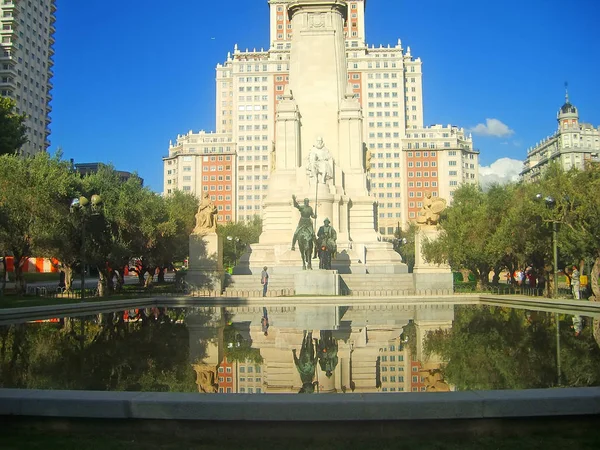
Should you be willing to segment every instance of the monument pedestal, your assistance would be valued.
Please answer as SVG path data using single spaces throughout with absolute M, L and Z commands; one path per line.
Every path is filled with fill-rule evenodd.
M 413 271 L 413 275 L 416 291 L 435 290 L 453 290 L 453 278 L 450 266 L 446 264 L 436 264 L 427 261 L 422 253 L 423 242 L 436 240 L 439 236 L 439 232 L 435 226 L 422 226 L 415 236 L 415 265 Z
M 318 269 L 316 270 L 304 270 L 295 274 L 294 279 L 295 291 L 296 295 L 339 295 L 339 275 L 337 271 L 333 270 L 326 270 Z
M 192 234 L 189 238 L 189 259 L 188 270 L 185 281 L 196 289 L 215 291 L 220 294 L 224 287 L 223 252 L 223 239 L 214 232 L 208 232 L 205 234 Z

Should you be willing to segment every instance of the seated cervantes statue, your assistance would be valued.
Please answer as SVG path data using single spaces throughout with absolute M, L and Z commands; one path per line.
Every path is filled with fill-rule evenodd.
M 199 234 L 209 232 L 216 232 L 216 226 L 217 222 L 216 218 L 218 213 L 218 209 L 210 199 L 209 193 L 205 192 L 195 217 L 196 219 L 196 224 L 192 234 Z
M 316 142 L 311 149 L 308 155 L 308 159 L 306 169 L 308 175 L 311 180 L 314 180 L 318 183 L 325 184 L 328 180 L 333 178 L 333 158 L 328 148 L 324 144 L 323 138 L 318 137 Z
M 439 223 L 440 214 L 446 207 L 446 200 L 441 198 L 434 199 L 433 201 L 431 192 L 427 192 L 424 199 L 422 208 L 417 214 L 416 222 L 420 225 L 435 225 Z

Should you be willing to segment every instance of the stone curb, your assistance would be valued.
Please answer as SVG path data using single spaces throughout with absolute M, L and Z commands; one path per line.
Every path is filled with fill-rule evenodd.
M 0 389 L 0 415 L 75 418 L 187 420 L 210 421 L 347 421 L 487 419 L 549 417 L 581 415 L 596 415 L 600 413 L 600 388 L 575 388 L 510 391 L 481 391 L 438 393 L 411 393 L 391 395 L 373 394 L 357 394 L 301 396 L 288 394 L 238 395 L 170 393 L 155 393 Z

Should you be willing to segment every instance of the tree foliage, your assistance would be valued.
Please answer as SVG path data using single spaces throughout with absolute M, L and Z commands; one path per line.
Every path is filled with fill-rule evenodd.
M 218 223 L 217 228 L 218 234 L 224 238 L 223 253 L 224 265 L 227 267 L 233 267 L 245 250 L 247 245 L 258 242 L 262 229 L 262 221 L 258 216 L 254 216 L 252 220 L 248 222 L 229 222 L 222 225 Z
M 0 97 L 0 155 L 17 153 L 20 149 L 28 140 L 26 136 L 27 128 L 25 124 L 26 116 L 15 113 L 15 100 L 5 97 Z
M 34 256 L 58 259 L 66 274 L 69 289 L 72 271 L 81 265 L 83 254 L 86 264 L 97 267 L 100 279 L 98 287 L 101 295 L 107 295 L 122 284 L 124 269 L 131 260 L 142 261 L 143 269 L 153 273 L 156 268 L 169 267 L 173 261 L 185 259 L 188 249 L 188 237 L 194 225 L 194 214 L 198 205 L 196 197 L 179 192 L 165 198 L 142 186 L 141 180 L 135 175 L 123 182 L 112 166 L 101 166 L 97 172 L 81 177 L 68 162 L 62 161 L 60 153 L 51 156 L 43 152 L 29 158 L 10 155 L 0 156 L 0 251 L 15 258 L 15 271 L 18 289 L 25 292 L 22 268 L 28 258 Z M 95 212 L 89 208 L 70 208 L 71 200 L 84 196 L 89 199 L 94 195 L 100 195 L 104 203 Z M 113 285 L 113 275 L 117 275 L 117 286 Z
M 448 262 L 454 271 L 466 269 L 474 273 L 480 285 L 488 282 L 490 272 L 495 272 L 497 283 L 499 271 L 505 269 L 512 273 L 516 269 L 531 266 L 538 272 L 553 272 L 552 239 L 552 230 L 555 223 L 558 230 L 557 241 L 559 253 L 558 270 L 583 261 L 592 264 L 600 255 L 600 202 L 597 193 L 600 188 L 600 165 L 591 163 L 585 171 L 572 170 L 566 172 L 554 164 L 535 183 L 519 183 L 502 186 L 497 185 L 484 192 L 474 185 L 462 185 L 455 193 L 453 203 L 445 212 L 440 223 L 440 236 L 438 240 L 424 244 L 425 257 L 437 263 Z

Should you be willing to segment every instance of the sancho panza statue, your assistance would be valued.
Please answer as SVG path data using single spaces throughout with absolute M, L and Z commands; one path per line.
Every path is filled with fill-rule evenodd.
M 316 239 L 311 219 L 316 219 L 316 215 L 314 213 L 312 208 L 309 204 L 309 198 L 304 198 L 304 204 L 300 205 L 298 203 L 295 195 L 292 195 L 293 204 L 300 212 L 301 217 L 298 223 L 298 225 L 293 237 L 291 250 L 295 250 L 295 244 L 300 238 L 305 236 L 311 238 L 305 240 L 308 241 L 316 242 Z

